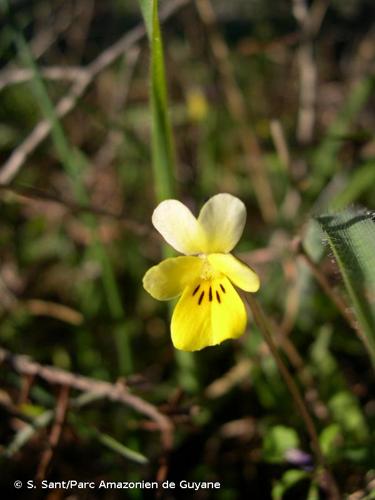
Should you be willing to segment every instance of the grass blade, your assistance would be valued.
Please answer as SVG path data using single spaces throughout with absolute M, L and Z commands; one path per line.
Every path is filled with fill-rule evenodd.
M 147 457 L 137 451 L 131 449 L 109 435 L 104 433 L 97 432 L 96 436 L 99 442 L 103 445 L 127 459 L 138 464 L 144 465 L 150 462 Z
M 171 124 L 168 115 L 168 103 L 162 40 L 158 15 L 158 4 L 157 0 L 139 0 L 140 5 L 145 22 L 150 45 L 151 56 L 150 77 L 151 86 L 150 89 L 150 97 L 152 116 L 152 157 L 156 196 L 159 201 L 169 198 L 174 197 L 174 153 Z
M 168 114 L 168 102 L 162 39 L 158 14 L 158 0 L 138 0 L 144 18 L 150 46 L 151 57 L 150 78 L 150 98 L 152 118 L 152 158 L 156 198 L 159 202 L 165 199 L 175 197 L 174 158 L 173 133 Z M 189 353 L 176 351 L 175 356 L 179 369 L 179 377 L 181 385 L 190 392 L 194 392 L 197 387 L 197 380 L 195 374 L 195 366 L 194 357 Z M 171 256 L 169 247 L 164 247 L 163 252 L 165 257 Z
M 18 431 L 13 439 L 6 449 L 4 453 L 5 457 L 11 457 L 30 441 L 38 430 L 46 427 L 52 422 L 54 415 L 54 410 L 47 410 L 41 414 L 34 419 L 32 423 L 28 424 L 23 427 Z

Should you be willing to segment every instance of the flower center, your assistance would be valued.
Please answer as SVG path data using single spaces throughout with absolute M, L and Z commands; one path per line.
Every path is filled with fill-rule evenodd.
M 192 287 L 191 291 L 191 295 L 195 298 L 197 305 L 208 303 L 216 302 L 221 305 L 223 297 L 223 295 L 227 292 L 222 282 L 224 277 L 224 275 L 213 267 L 208 260 L 205 254 L 198 255 L 203 261 L 202 267 L 199 279 Z
M 213 280 L 203 280 L 196 285 L 192 290 L 191 297 L 195 297 L 196 303 L 200 306 L 204 302 L 211 303 L 214 301 L 221 305 L 223 298 L 223 296 L 227 291 L 223 283 L 220 282 L 220 279 Z
M 201 280 L 209 280 L 211 281 L 222 276 L 222 273 L 221 273 L 214 268 L 210 263 L 207 258 L 206 255 L 203 254 L 199 257 L 203 259 L 203 263 L 200 275 Z

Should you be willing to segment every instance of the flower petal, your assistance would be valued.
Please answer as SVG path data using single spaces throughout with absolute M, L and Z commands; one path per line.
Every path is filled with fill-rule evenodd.
M 173 345 L 178 349 L 186 351 L 196 351 L 208 346 L 216 345 L 230 338 L 238 338 L 245 331 L 247 320 L 245 307 L 240 297 L 226 277 L 222 277 L 212 280 L 198 280 L 186 287 L 173 312 L 171 327 Z
M 260 281 L 258 276 L 255 271 L 230 254 L 211 254 L 207 256 L 208 260 L 213 267 L 225 275 L 238 287 L 247 292 L 256 292 L 260 286 Z
M 198 219 L 206 234 L 206 247 L 205 252 L 208 253 L 220 252 L 227 253 L 232 250 L 239 240 L 242 234 L 246 220 L 246 208 L 242 201 L 235 197 L 227 193 L 222 193 L 214 196 L 208 200 L 201 210 Z
M 200 274 L 203 265 L 202 260 L 198 257 L 183 256 L 179 257 L 165 259 L 159 264 L 150 268 L 143 277 L 143 285 L 146 291 L 156 299 L 161 300 L 169 300 L 181 294 L 188 284 L 197 280 Z
M 188 208 L 182 203 L 177 200 L 170 199 L 162 202 L 157 206 L 153 213 L 152 220 L 153 225 L 169 244 L 179 252 L 188 255 L 198 254 L 203 252 L 205 244 L 205 240 L 203 231 L 197 220 Z

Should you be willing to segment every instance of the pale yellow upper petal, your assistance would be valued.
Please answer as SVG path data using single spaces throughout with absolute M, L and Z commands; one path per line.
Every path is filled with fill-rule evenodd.
M 179 252 L 188 255 L 198 254 L 204 252 L 205 244 L 205 239 L 203 231 L 197 220 L 188 208 L 182 203 L 177 200 L 170 199 L 162 202 L 155 209 L 152 216 L 152 222 L 154 226 L 169 244 Z
M 209 346 L 216 345 L 230 338 L 237 338 L 245 332 L 247 317 L 245 307 L 241 299 L 227 278 L 223 276 L 213 280 L 199 280 L 193 283 L 185 289 L 182 296 L 174 309 L 171 325 L 171 331 L 173 344 L 178 349 L 186 351 L 197 351 Z
M 240 239 L 246 222 L 246 208 L 242 201 L 236 197 L 226 193 L 220 193 L 210 198 L 201 209 L 198 220 L 204 230 L 206 237 L 206 244 L 205 253 L 213 253 L 218 252 L 227 253 L 231 251 Z
M 159 264 L 150 268 L 143 277 L 143 285 L 146 291 L 156 299 L 161 300 L 168 300 L 180 295 L 189 283 L 196 281 L 200 274 L 203 262 L 199 257 L 187 256 L 182 256 L 174 258 L 169 258 L 164 260 Z
M 250 292 L 256 292 L 260 286 L 260 281 L 258 276 L 255 271 L 230 254 L 214 254 L 207 255 L 208 260 L 213 267 L 225 275 L 231 280 L 233 284 L 245 291 Z

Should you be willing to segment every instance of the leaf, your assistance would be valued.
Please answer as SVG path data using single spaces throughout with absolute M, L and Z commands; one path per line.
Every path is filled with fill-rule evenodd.
M 333 252 L 341 273 L 349 296 L 359 323 L 359 330 L 360 336 L 366 347 L 375 366 L 375 243 L 375 229 L 374 214 L 363 210 L 348 209 L 337 214 L 321 216 L 317 219 L 327 236 L 329 244 Z
M 75 428 L 83 437 L 96 440 L 104 446 L 114 452 L 133 462 L 143 465 L 149 463 L 148 458 L 139 452 L 128 447 L 110 435 L 101 432 L 94 427 L 89 426 L 76 414 L 71 413 L 69 416 L 69 421 L 73 424 Z M 84 404 L 90 402 L 90 399 L 81 402 Z
M 295 430 L 285 426 L 278 425 L 269 429 L 264 437 L 263 446 L 263 456 L 266 461 L 273 463 L 281 463 L 285 462 L 285 455 L 288 450 L 298 448 L 299 444 L 299 439 Z
M 362 193 L 371 190 L 375 183 L 375 158 L 372 158 L 367 161 L 355 169 L 350 177 L 350 181 L 335 197 L 331 206 L 335 209 L 340 209 L 357 200 Z
M 361 407 L 355 397 L 348 391 L 340 391 L 332 397 L 328 403 L 328 406 L 335 422 L 338 422 L 344 433 L 353 441 L 360 442 L 364 442 L 368 439 L 369 434 L 365 419 L 361 411 Z
M 337 458 L 339 445 L 338 444 L 338 440 L 340 440 L 341 435 L 340 431 L 340 427 L 337 423 L 333 423 L 324 428 L 320 434 L 319 439 L 323 455 L 331 460 Z
M 7 457 L 11 457 L 21 449 L 34 435 L 39 429 L 46 427 L 50 424 L 54 416 L 54 410 L 47 410 L 35 418 L 32 423 L 24 426 L 18 431 L 13 439 L 6 449 L 5 448 L 4 455 Z
M 111 436 L 110 435 L 98 432 L 97 434 L 97 438 L 99 442 L 111 450 L 121 455 L 125 458 L 133 462 L 140 464 L 146 464 L 150 461 L 144 455 L 138 452 L 127 447 Z
M 276 482 L 272 489 L 272 500 L 282 500 L 287 490 L 291 488 L 299 482 L 306 479 L 309 479 L 309 474 L 305 471 L 297 469 L 290 469 L 284 473 L 280 480 Z
M 155 187 L 157 198 L 160 201 L 174 196 L 174 154 L 172 130 L 168 114 L 168 106 L 166 81 L 162 39 L 158 15 L 158 0 L 139 0 L 139 2 L 145 22 L 150 45 L 151 57 L 150 78 L 151 82 L 150 95 L 152 118 L 152 153 Z

